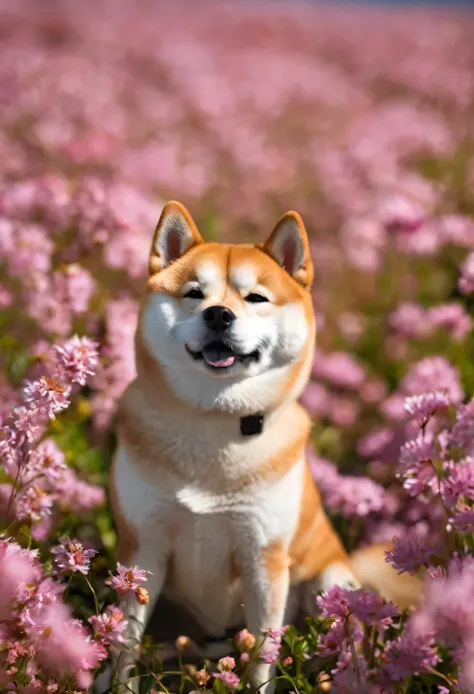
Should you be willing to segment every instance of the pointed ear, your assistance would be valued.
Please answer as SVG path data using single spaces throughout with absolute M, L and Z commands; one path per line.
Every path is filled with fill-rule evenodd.
M 300 284 L 307 289 L 311 286 L 313 279 L 313 269 L 308 238 L 304 223 L 300 215 L 294 211 L 288 211 L 279 221 L 263 248 L 271 256 Z
M 150 274 L 154 274 L 166 268 L 192 247 L 204 242 L 188 210 L 180 203 L 176 201 L 170 201 L 165 206 L 162 212 L 154 234 L 149 263 Z

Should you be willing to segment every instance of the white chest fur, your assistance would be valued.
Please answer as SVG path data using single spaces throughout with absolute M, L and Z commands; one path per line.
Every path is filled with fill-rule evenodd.
M 199 481 L 191 479 L 184 481 L 171 469 L 157 471 L 152 483 L 142 475 L 127 449 L 120 447 L 115 462 L 115 483 L 120 510 L 137 537 L 140 546 L 153 548 L 150 553 L 158 553 L 160 562 L 166 561 L 169 569 L 164 591 L 192 610 L 206 631 L 218 635 L 228 627 L 240 621 L 242 599 L 239 581 L 235 573 L 235 557 L 243 552 L 251 559 L 252 555 L 276 540 L 289 544 L 297 526 L 301 498 L 304 460 L 300 460 L 278 479 L 260 479 L 226 493 L 220 492 L 221 483 L 213 484 L 213 476 L 206 475 Z M 187 466 L 201 462 L 188 458 Z M 220 472 L 225 476 L 225 466 Z

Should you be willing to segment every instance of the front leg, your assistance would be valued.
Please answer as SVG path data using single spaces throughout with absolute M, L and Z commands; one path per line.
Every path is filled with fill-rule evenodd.
M 144 586 L 148 594 L 148 602 L 139 602 L 134 592 L 130 593 L 120 601 L 120 606 L 124 613 L 127 625 L 123 635 L 123 645 L 112 650 L 112 663 L 97 677 L 92 690 L 94 694 L 101 694 L 116 685 L 118 694 L 138 692 L 139 678 L 131 678 L 131 672 L 134 668 L 140 652 L 139 648 L 147 625 L 161 592 L 166 576 L 167 559 L 162 553 L 156 553 L 156 542 L 145 542 L 143 537 L 139 547 L 135 551 L 124 553 L 120 551 L 120 539 L 118 556 L 122 563 L 128 567 L 137 567 L 151 572 L 148 576 Z
M 289 558 L 287 548 L 281 540 L 275 540 L 263 547 L 259 545 L 257 541 L 247 536 L 239 562 L 242 576 L 244 609 L 247 627 L 257 638 L 270 629 L 280 629 L 283 625 L 289 589 Z M 252 684 L 263 694 L 271 694 L 274 689 L 274 679 L 276 668 L 272 658 L 270 641 L 267 637 L 262 650 L 266 661 L 262 660 L 257 663 L 252 670 L 251 677 Z
M 168 507 L 159 496 L 159 489 L 142 478 L 137 471 L 136 464 L 126 448 L 119 445 L 112 464 L 109 481 L 109 496 L 118 537 L 117 558 L 122 565 L 128 567 L 137 566 L 141 569 L 151 571 L 144 586 L 148 593 L 148 601 L 144 600 L 139 601 L 133 592 L 123 600 L 121 605 L 128 625 L 123 635 L 124 647 L 114 649 L 111 667 L 97 679 L 94 689 L 97 694 L 110 686 L 113 679 L 117 680 L 119 691 L 130 691 L 131 683 L 130 674 L 139 653 L 139 647 L 145 630 L 164 584 L 166 577 L 170 547 L 170 535 L 168 529 Z M 134 679 L 134 690 L 138 690 L 138 679 Z
M 114 675 L 118 685 L 118 692 L 130 692 L 131 687 L 134 692 L 138 692 L 139 678 L 130 679 L 130 674 L 134 667 L 140 651 L 140 645 L 146 628 L 165 582 L 167 566 L 167 557 L 164 551 L 164 545 L 156 542 L 156 538 L 151 539 L 143 537 L 140 542 L 140 546 L 132 555 L 128 557 L 127 566 L 136 566 L 151 572 L 145 585 L 148 595 L 148 602 L 138 601 L 134 593 L 129 594 L 122 602 L 122 608 L 128 624 L 124 633 L 125 648 L 115 654 L 113 661 Z

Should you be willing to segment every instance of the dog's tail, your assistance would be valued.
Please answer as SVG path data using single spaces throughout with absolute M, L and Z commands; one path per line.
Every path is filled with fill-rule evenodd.
M 422 581 L 417 577 L 412 576 L 406 573 L 398 574 L 391 564 L 385 560 L 385 552 L 391 548 L 391 543 L 383 544 L 376 544 L 354 551 L 350 556 L 352 568 L 361 585 L 372 588 L 387 600 L 393 602 L 401 610 L 419 605 L 422 597 Z

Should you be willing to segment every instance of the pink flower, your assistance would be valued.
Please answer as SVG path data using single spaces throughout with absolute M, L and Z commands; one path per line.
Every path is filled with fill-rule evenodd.
M 386 395 L 387 389 L 386 385 L 384 381 L 380 379 L 372 379 L 366 381 L 362 386 L 360 392 L 361 397 L 365 402 L 370 403 L 377 403 L 381 401 Z
M 302 404 L 308 411 L 311 417 L 320 417 L 326 415 L 328 409 L 329 395 L 325 387 L 318 383 L 314 382 L 310 382 L 303 393 L 300 399 Z
M 350 605 L 351 605 L 350 592 L 335 584 L 326 594 L 317 597 L 317 603 L 324 617 L 338 617 L 344 619 L 349 616 L 351 610 Z
M 380 203 L 378 211 L 378 216 L 381 222 L 390 232 L 397 233 L 415 232 L 423 225 L 426 214 L 422 206 L 417 202 L 401 195 L 393 195 L 386 198 Z
M 239 686 L 240 682 L 240 678 L 235 673 L 226 671 L 215 674 L 215 679 L 220 679 L 225 685 L 229 690 L 235 690 Z
M 38 224 L 20 225 L 15 225 L 14 231 L 15 237 L 15 252 L 10 253 L 8 259 L 8 266 L 9 274 L 13 277 L 18 277 L 24 274 L 31 275 L 46 273 L 50 269 L 51 261 L 51 257 L 54 247 L 53 243 L 47 230 Z
M 456 505 L 460 498 L 474 500 L 474 459 L 467 457 L 464 461 L 458 462 L 453 464 L 451 471 L 448 477 L 443 480 L 441 484 L 441 495 L 445 503 L 452 508 Z
M 351 389 L 357 389 L 363 382 L 366 376 L 364 368 L 359 364 L 354 356 L 345 352 L 334 352 L 326 355 L 319 350 L 315 357 L 313 368 L 313 375 L 320 378 L 323 378 L 340 387 Z
M 51 514 L 54 499 L 53 496 L 36 483 L 23 490 L 17 495 L 15 503 L 16 513 L 20 520 L 25 520 L 29 519 L 36 522 L 41 520 Z
M 12 504 L 9 502 L 14 494 L 13 485 L 9 483 L 0 483 L 0 517 L 3 517 L 8 522 L 12 521 L 11 520 Z M 10 517 L 6 519 L 7 510 L 10 505 Z
M 362 316 L 354 313 L 346 312 L 340 315 L 338 321 L 338 326 L 341 332 L 349 342 L 354 343 L 360 338 L 364 330 L 364 320 Z
M 70 571 L 75 572 L 79 572 L 86 576 L 90 568 L 90 559 L 98 553 L 92 549 L 84 549 L 81 543 L 77 540 L 72 540 L 66 536 L 60 537 L 60 544 L 52 548 L 50 552 L 54 555 L 56 565 L 64 575 Z
M 428 433 L 420 435 L 415 439 L 407 441 L 402 447 L 400 453 L 400 471 L 407 472 L 413 468 L 417 468 L 423 464 L 430 464 L 438 458 L 438 453 L 435 446 L 432 434 Z
M 345 428 L 353 426 L 357 420 L 359 414 L 360 408 L 359 404 L 350 398 L 335 396 L 333 395 L 328 398 L 328 411 L 327 415 L 334 423 L 337 427 Z
M 410 368 L 408 372 L 403 379 L 401 385 L 403 391 L 408 395 L 418 395 L 429 392 L 438 391 L 444 391 L 451 402 L 458 403 L 462 401 L 464 394 L 460 382 L 459 371 L 455 368 L 443 357 L 438 356 L 436 357 L 428 357 L 420 361 Z
M 280 644 L 271 641 L 265 644 L 260 653 L 260 659 L 267 664 L 271 664 L 276 663 L 279 657 Z
M 40 565 L 36 557 L 36 553 L 22 549 L 17 543 L 0 540 L 0 621 L 10 618 L 11 603 L 15 601 L 18 597 L 23 585 L 36 583 L 40 578 L 42 573 Z
M 0 309 L 7 308 L 13 303 L 14 299 L 13 294 L 9 291 L 2 285 L 0 283 Z
M 317 652 L 319 656 L 326 656 L 333 655 L 341 651 L 346 650 L 349 646 L 348 635 L 343 620 L 335 620 L 327 634 L 321 634 L 318 641 Z
M 260 657 L 265 663 L 270 664 L 275 663 L 278 659 L 281 646 L 281 640 L 285 632 L 287 627 L 284 626 L 280 628 L 270 628 L 267 633 L 260 655 Z
M 271 639 L 280 642 L 285 633 L 287 629 L 287 626 L 281 626 L 283 627 L 275 628 L 269 628 L 267 632 L 267 636 Z
M 41 620 L 41 616 L 46 606 L 58 603 L 58 599 L 64 592 L 66 588 L 65 584 L 62 584 L 49 577 L 45 577 L 36 585 L 28 584 L 28 601 L 19 617 L 19 622 L 30 626 L 34 626 Z
M 381 597 L 370 591 L 359 590 L 351 591 L 342 588 L 336 585 L 329 590 L 326 594 L 317 598 L 317 602 L 321 610 L 324 617 L 334 617 L 338 620 L 346 620 L 351 615 L 362 622 L 371 625 L 375 624 L 384 629 L 393 622 L 393 617 L 398 616 L 399 612 L 395 606 L 391 603 L 387 602 Z M 336 635 L 337 631 L 333 634 Z
M 373 273 L 379 269 L 381 260 L 381 254 L 386 242 L 386 231 L 380 222 L 366 216 L 359 216 L 348 219 L 344 224 L 341 230 L 342 241 L 344 252 L 349 262 L 360 270 Z
M 65 457 L 64 453 L 60 450 L 52 439 L 44 439 L 31 453 L 29 458 L 25 475 L 29 477 L 44 476 L 54 483 L 66 470 Z
M 43 375 L 39 380 L 28 385 L 25 389 L 24 393 L 26 402 L 30 404 L 30 409 L 44 410 L 45 414 L 51 419 L 54 419 L 57 414 L 67 408 L 70 403 L 68 399 L 69 389 L 56 380 Z
M 44 419 L 43 413 L 34 407 L 30 409 L 26 407 L 22 406 L 13 409 L 13 424 L 16 430 L 28 440 L 29 444 L 33 442 L 42 427 Z
M 423 638 L 419 635 L 411 634 L 406 630 L 404 634 L 393 641 L 387 642 L 384 654 L 384 669 L 393 681 L 398 681 L 416 675 L 425 670 L 436 666 L 440 659 L 432 637 L 429 635 Z
M 393 538 L 393 549 L 385 552 L 386 561 L 391 562 L 395 568 L 401 573 L 407 572 L 414 575 L 422 565 L 431 565 L 433 556 L 437 553 L 434 547 L 419 533 L 411 532 L 405 538 L 401 539 L 397 537 Z
M 96 638 L 100 638 L 104 643 L 111 644 L 124 642 L 123 633 L 127 626 L 127 622 L 124 618 L 123 610 L 114 605 L 109 605 L 105 613 L 98 616 L 93 616 L 88 619 L 94 630 Z
M 115 576 L 111 574 L 111 579 L 105 582 L 109 585 L 121 595 L 125 595 L 130 592 L 135 591 L 143 582 L 147 581 L 147 575 L 151 575 L 151 572 L 147 570 L 143 570 L 136 566 L 129 568 L 117 563 L 117 575 Z
M 78 621 L 71 619 L 70 613 L 66 606 L 59 604 L 54 604 L 47 607 L 41 617 L 41 622 L 29 632 L 33 642 L 36 646 L 40 660 L 44 661 L 47 666 L 59 674 L 70 674 L 74 676 L 81 689 L 87 689 L 92 681 L 91 670 L 95 669 L 104 656 L 104 651 L 97 644 L 90 640 L 88 632 Z
M 365 516 L 373 511 L 379 511 L 386 502 L 386 493 L 384 488 L 366 477 L 358 477 L 339 474 L 334 464 L 315 455 L 309 447 L 307 454 L 311 467 L 312 473 L 322 492 L 327 506 L 346 516 Z
M 366 679 L 367 664 L 363 656 L 357 656 L 357 667 L 358 673 L 356 674 L 352 655 L 348 650 L 339 654 L 336 668 L 330 671 L 333 678 L 331 689 L 338 694 L 362 694 L 375 694 L 378 690 L 372 689 L 371 685 Z
M 241 649 L 246 650 L 251 650 L 255 646 L 256 642 L 256 637 L 252 634 L 246 629 L 243 629 L 237 633 L 236 640 L 237 644 Z
M 105 491 L 103 487 L 90 484 L 79 479 L 76 474 L 71 468 L 67 468 L 59 479 L 55 482 L 55 488 L 58 494 L 58 504 L 64 512 L 72 511 L 76 512 L 80 512 L 100 506 L 105 502 Z
M 96 288 L 96 283 L 88 271 L 76 263 L 72 263 L 65 268 L 64 273 L 56 273 L 57 279 L 61 286 L 58 287 L 60 295 L 64 295 L 64 300 L 68 302 L 73 312 L 78 314 L 82 314 L 86 312 L 88 308 L 90 300 Z
M 363 517 L 372 512 L 378 512 L 384 507 L 386 500 L 386 492 L 383 487 L 370 479 L 362 476 L 358 477 L 347 475 L 340 475 L 336 484 L 326 491 L 325 496 L 325 503 L 332 509 L 346 516 L 358 516 Z
M 382 427 L 372 430 L 361 439 L 358 441 L 357 450 L 359 454 L 365 457 L 372 457 L 380 455 L 385 448 L 393 441 L 393 431 L 387 427 Z
M 37 324 L 41 325 L 43 330 L 56 336 L 65 336 L 70 333 L 72 326 L 72 314 L 69 306 L 63 300 L 56 287 L 54 287 L 50 277 L 46 276 L 36 279 L 35 287 L 27 289 L 25 293 L 26 303 L 26 309 L 30 318 L 34 320 Z
M 456 556 L 451 559 L 445 572 L 440 572 L 437 578 L 428 580 L 425 585 L 423 603 L 419 611 L 415 613 L 411 619 L 411 626 L 415 634 L 425 638 L 436 636 L 440 640 L 449 648 L 460 649 L 466 642 L 471 640 L 474 629 L 474 616 L 472 610 L 472 602 L 474 598 L 474 567 L 472 556 L 460 561 Z
M 428 313 L 428 317 L 434 327 L 446 329 L 455 341 L 462 341 L 472 329 L 472 320 L 460 304 L 453 303 L 449 303 L 435 306 L 429 309 Z
M 85 337 L 80 338 L 76 335 L 61 346 L 55 346 L 58 357 L 58 363 L 63 372 L 65 377 L 72 383 L 77 383 L 84 386 L 88 376 L 94 375 L 98 360 L 97 344 Z
M 388 321 L 391 328 L 402 335 L 408 338 L 419 338 L 428 335 L 431 327 L 425 309 L 420 305 L 412 303 L 405 303 L 400 305 L 389 317 Z
M 474 531 L 474 508 L 471 508 L 463 504 L 458 504 L 458 511 L 450 520 L 453 527 L 462 535 L 471 535 Z
M 236 668 L 236 663 L 234 658 L 230 656 L 226 656 L 222 658 L 221 658 L 218 663 L 218 667 L 221 672 L 226 671 L 231 671 Z
M 460 267 L 461 272 L 461 276 L 458 282 L 458 285 L 461 292 L 466 295 L 474 292 L 474 253 L 470 253 Z
M 422 427 L 438 412 L 448 407 L 451 403 L 446 393 L 439 391 L 432 392 L 413 396 L 406 398 L 404 405 L 406 411 L 416 419 Z
M 474 453 L 474 397 L 467 404 L 459 406 L 456 413 L 456 421 L 449 435 L 449 439 L 454 445 L 463 448 L 467 454 Z
M 350 611 L 357 619 L 369 625 L 376 625 L 384 629 L 393 623 L 393 618 L 399 616 L 399 611 L 393 603 L 387 602 L 380 596 L 370 591 L 358 590 L 349 592 L 348 596 Z
M 395 422 L 406 420 L 406 412 L 404 407 L 405 397 L 400 393 L 394 392 L 380 404 L 380 412 L 388 419 Z
M 401 475 L 405 478 L 403 486 L 410 496 L 417 496 L 427 491 L 434 493 L 438 492 L 439 483 L 434 464 L 439 459 L 439 454 L 434 443 L 433 436 L 429 433 L 419 435 L 416 439 L 407 442 L 401 447 L 399 468 Z
M 426 572 L 427 576 L 433 580 L 438 580 L 446 577 L 446 569 L 442 566 L 432 566 L 428 568 Z
M 335 465 L 329 461 L 322 458 L 315 454 L 311 447 L 308 447 L 307 451 L 307 455 L 313 477 L 317 482 L 324 494 L 332 489 L 334 485 L 338 484 L 340 476 Z

